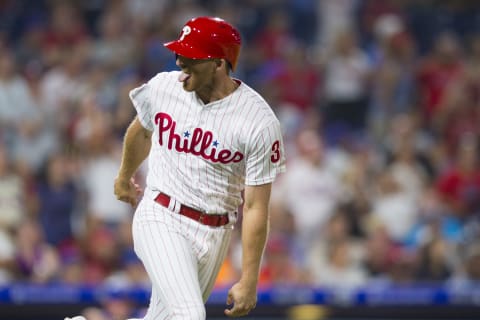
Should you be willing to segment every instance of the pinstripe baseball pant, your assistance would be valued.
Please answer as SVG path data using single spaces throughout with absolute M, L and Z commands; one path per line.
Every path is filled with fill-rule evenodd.
M 149 307 L 144 320 L 179 319 L 206 319 L 205 303 L 211 292 L 218 272 L 227 252 L 233 226 L 217 227 L 209 227 L 172 211 L 160 205 L 149 197 L 144 197 L 140 202 L 134 215 L 132 228 L 135 252 L 142 261 L 152 283 L 152 292 Z

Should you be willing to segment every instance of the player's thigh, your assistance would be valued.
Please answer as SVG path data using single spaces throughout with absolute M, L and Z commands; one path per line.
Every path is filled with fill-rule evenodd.
M 164 222 L 156 221 L 137 221 L 134 221 L 134 242 L 136 251 L 143 263 L 158 297 L 157 304 L 161 304 L 174 312 L 179 312 L 180 308 L 184 312 L 191 313 L 190 318 L 195 319 L 197 318 L 195 314 L 201 313 L 203 309 L 203 302 L 200 287 L 198 283 L 198 269 L 196 259 L 192 253 L 191 248 L 183 236 L 176 232 Z
M 208 253 L 200 259 L 198 276 L 202 294 L 203 301 L 206 302 L 212 290 L 221 267 L 229 249 L 232 230 L 228 229 L 221 229 L 217 230 L 214 230 L 212 236 L 208 238 L 210 242 Z

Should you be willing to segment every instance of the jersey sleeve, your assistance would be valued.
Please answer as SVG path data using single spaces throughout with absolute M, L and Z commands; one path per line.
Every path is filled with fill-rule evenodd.
M 155 129 L 152 121 L 153 117 L 151 98 L 151 93 L 152 81 L 148 82 L 138 87 L 133 89 L 129 92 L 129 96 L 137 113 L 139 120 L 143 127 L 151 131 Z
M 279 122 L 277 121 L 263 128 L 253 135 L 250 141 L 247 154 L 246 165 L 246 179 L 245 184 L 251 186 L 264 184 L 273 182 L 278 174 L 286 170 L 285 159 L 284 146 Z

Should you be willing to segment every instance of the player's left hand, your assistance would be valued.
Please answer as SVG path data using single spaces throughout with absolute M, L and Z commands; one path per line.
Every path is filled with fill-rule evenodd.
M 137 199 L 139 195 L 140 195 L 142 191 L 141 187 L 137 184 L 133 178 L 129 180 L 124 180 L 120 178 L 116 178 L 114 184 L 114 193 L 119 200 L 129 203 L 134 207 L 137 205 Z
M 232 309 L 225 309 L 224 314 L 230 317 L 238 317 L 246 315 L 253 309 L 255 308 L 257 300 L 257 293 L 255 284 L 251 285 L 239 282 L 232 286 L 228 293 L 227 300 L 227 305 L 233 305 Z

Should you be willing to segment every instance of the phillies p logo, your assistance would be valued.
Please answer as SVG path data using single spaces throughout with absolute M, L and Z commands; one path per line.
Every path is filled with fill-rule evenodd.
M 181 35 L 179 40 L 182 41 L 184 40 L 185 36 L 186 36 L 191 33 L 191 27 L 187 25 L 183 27 Z

